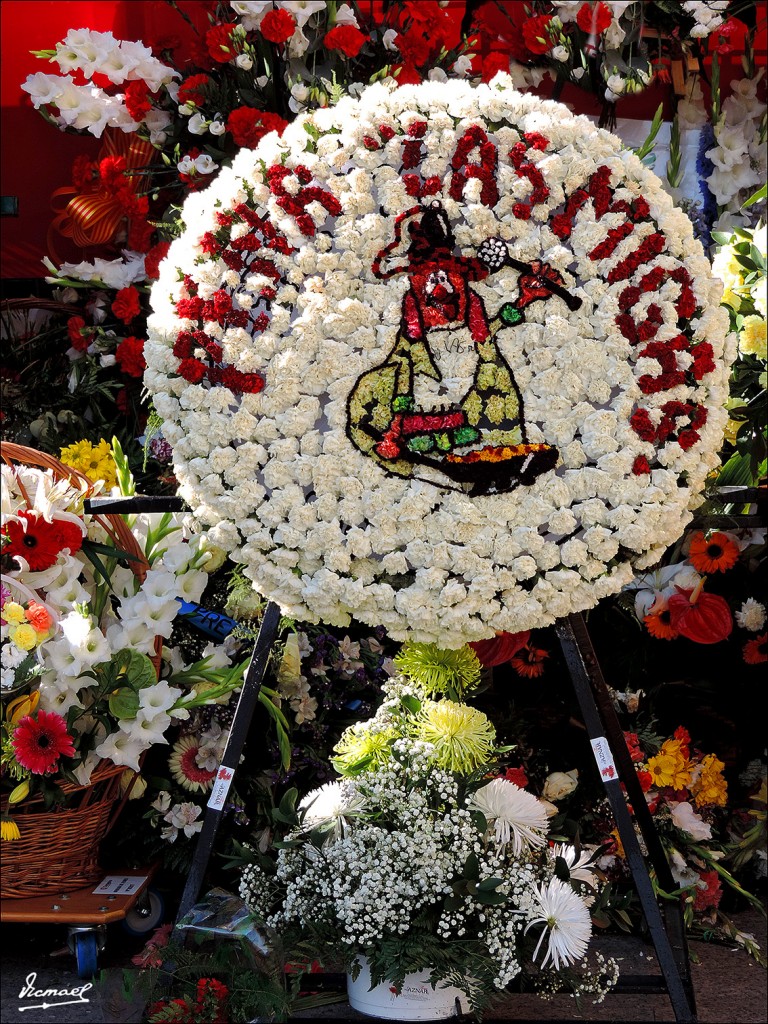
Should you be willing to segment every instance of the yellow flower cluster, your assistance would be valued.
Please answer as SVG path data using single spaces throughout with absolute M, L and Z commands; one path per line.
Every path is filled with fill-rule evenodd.
M 31 602 L 26 610 L 23 605 L 14 601 L 7 601 L 0 611 L 0 616 L 4 621 L 8 638 L 19 649 L 23 651 L 30 651 L 42 643 L 52 635 L 53 621 L 45 607 L 36 602 Z
M 708 754 L 703 758 L 697 777 L 694 781 L 691 788 L 695 803 L 698 807 L 710 805 L 715 806 L 725 806 L 727 802 L 727 783 L 722 774 L 725 764 L 714 754 Z
M 653 778 L 654 785 L 658 788 L 670 787 L 676 790 L 680 790 L 688 787 L 692 781 L 691 763 L 683 753 L 680 740 L 672 738 L 665 740 L 658 754 L 648 760 L 648 769 Z
M 768 324 L 761 316 L 753 314 L 745 317 L 739 339 L 739 350 L 742 355 L 752 355 L 764 361 L 768 358 Z
M 109 490 L 116 485 L 116 468 L 110 444 L 102 438 L 96 446 L 86 440 L 80 441 L 61 449 L 60 460 L 66 465 L 81 472 L 93 482 L 103 481 Z

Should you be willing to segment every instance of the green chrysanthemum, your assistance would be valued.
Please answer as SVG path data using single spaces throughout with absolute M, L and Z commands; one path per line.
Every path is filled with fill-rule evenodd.
M 445 699 L 436 702 L 428 701 L 423 704 L 416 727 L 416 737 L 433 745 L 435 749 L 434 759 L 439 766 L 450 771 L 469 774 L 490 760 L 495 740 L 495 729 L 485 714 L 474 708 Z
M 459 700 L 479 684 L 481 672 L 481 665 L 474 651 L 468 645 L 456 650 L 443 650 L 434 644 L 406 642 L 395 659 L 395 664 L 400 671 L 422 687 L 426 695 L 445 694 L 454 700 Z
M 349 727 L 342 735 L 334 749 L 335 755 L 331 760 L 335 768 L 341 775 L 348 776 L 356 775 L 363 771 L 376 768 L 388 762 L 391 757 L 391 742 L 396 737 L 393 729 L 378 730 L 374 731 L 370 728 L 372 722 L 362 722 Z

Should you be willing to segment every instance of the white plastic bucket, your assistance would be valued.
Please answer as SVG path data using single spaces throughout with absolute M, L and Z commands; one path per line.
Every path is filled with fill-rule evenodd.
M 389 982 L 380 983 L 372 989 L 369 966 L 366 958 L 360 958 L 361 969 L 356 980 L 347 975 L 347 987 L 349 1002 L 352 1008 L 365 1015 L 382 1019 L 416 1021 L 439 1020 L 468 1013 L 468 1001 L 465 993 L 455 987 L 436 985 L 434 989 L 429 980 L 429 971 L 407 975 L 399 994 Z

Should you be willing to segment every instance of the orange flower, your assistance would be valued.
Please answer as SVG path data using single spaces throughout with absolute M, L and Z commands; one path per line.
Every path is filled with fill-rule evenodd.
M 510 660 L 510 663 L 518 675 L 528 678 L 535 678 L 541 676 L 544 671 L 544 667 L 543 660 L 549 656 L 549 652 L 543 649 L 536 648 L 528 644 L 521 649 L 517 655 Z
M 29 623 L 34 627 L 37 632 L 46 632 L 51 628 L 53 621 L 49 612 L 43 605 L 37 602 L 31 601 L 25 611 L 25 616 Z
M 733 567 L 738 559 L 739 548 L 726 534 L 719 532 L 714 532 L 707 539 L 702 531 L 698 531 L 692 538 L 689 551 L 688 560 L 698 572 L 707 573 L 718 571 L 725 571 Z
M 672 626 L 671 621 L 670 612 L 666 601 L 661 600 L 654 603 L 654 604 L 642 621 L 653 638 L 670 640 L 679 636 L 678 631 Z
M 768 662 L 768 633 L 763 633 L 745 644 L 743 650 L 743 660 L 748 664 L 758 664 Z

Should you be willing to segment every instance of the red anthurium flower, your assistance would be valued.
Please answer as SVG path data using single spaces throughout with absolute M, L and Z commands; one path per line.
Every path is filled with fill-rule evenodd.
M 474 651 L 483 666 L 487 668 L 498 666 L 507 662 L 515 656 L 528 642 L 530 638 L 530 630 L 517 633 L 511 633 L 501 632 L 491 639 L 472 642 L 469 645 Z
M 706 644 L 716 643 L 727 638 L 733 629 L 733 621 L 729 605 L 723 598 L 703 591 L 704 577 L 693 590 L 685 590 L 676 586 L 677 593 L 671 596 L 668 601 L 671 623 L 672 627 L 681 635 L 697 643 Z
M 12 742 L 15 756 L 20 765 L 34 774 L 40 775 L 54 773 L 58 768 L 58 761 L 61 756 L 73 756 L 75 752 L 72 736 L 68 734 L 64 719 L 59 714 L 38 710 L 34 716 L 28 715 L 21 719 L 13 733 Z

